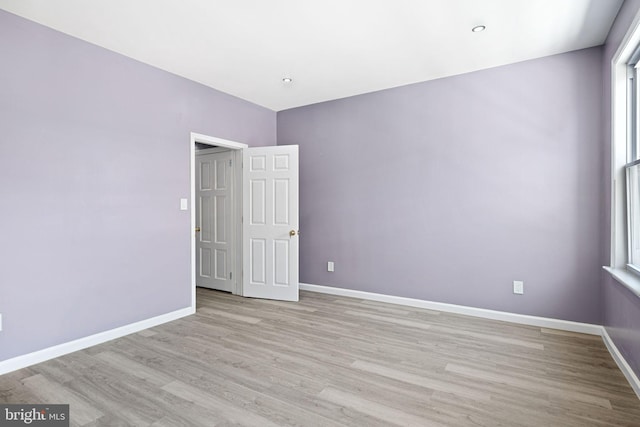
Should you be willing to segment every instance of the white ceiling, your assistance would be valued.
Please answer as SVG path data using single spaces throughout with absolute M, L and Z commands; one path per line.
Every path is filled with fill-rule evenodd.
M 0 8 L 82 39 L 276 111 L 555 54 L 603 44 L 623 0 L 257 0 L 0 0 Z M 483 33 L 472 33 L 471 28 L 480 24 L 488 27 Z M 286 75 L 294 79 L 289 85 L 281 81 Z

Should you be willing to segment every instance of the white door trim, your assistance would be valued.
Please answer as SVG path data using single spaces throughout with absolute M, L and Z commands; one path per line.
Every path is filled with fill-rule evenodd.
M 196 241 L 195 230 L 196 224 L 195 211 L 196 207 L 195 196 L 195 150 L 196 143 L 227 148 L 237 150 L 234 161 L 236 165 L 239 165 L 238 159 L 241 155 L 242 149 L 249 148 L 247 144 L 232 141 L 191 132 L 190 137 L 190 197 L 191 201 L 190 206 L 190 227 L 189 229 L 190 237 L 191 283 L 192 291 L 191 303 L 194 310 L 196 306 L 196 256 L 195 249 Z M 235 251 L 241 253 L 241 237 L 236 240 L 239 244 Z M 239 273 L 235 283 L 241 283 L 242 277 Z M 236 187 L 242 189 L 241 181 L 236 180 Z M 241 293 L 241 289 L 236 288 L 235 294 Z M 238 167 L 234 168 L 237 177 L 237 171 L 242 169 Z M 242 200 L 241 193 L 235 200 Z M 241 207 L 235 212 L 242 212 Z M 236 222 L 241 228 L 241 221 Z

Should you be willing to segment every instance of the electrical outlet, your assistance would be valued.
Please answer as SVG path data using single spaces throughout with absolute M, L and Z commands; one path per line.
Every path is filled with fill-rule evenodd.
M 334 272 L 334 262 L 330 261 L 327 264 L 327 271 L 330 272 Z
M 516 294 L 522 295 L 524 292 L 524 282 L 522 281 L 513 281 L 513 293 Z

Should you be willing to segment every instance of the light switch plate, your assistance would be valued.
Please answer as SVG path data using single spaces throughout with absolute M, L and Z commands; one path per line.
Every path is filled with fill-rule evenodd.
M 180 201 L 180 210 L 186 211 L 187 209 L 188 211 L 188 199 L 184 198 L 181 198 Z

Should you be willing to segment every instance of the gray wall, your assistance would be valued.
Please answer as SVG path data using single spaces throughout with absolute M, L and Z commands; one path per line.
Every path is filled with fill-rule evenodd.
M 607 273 L 601 271 L 602 283 L 603 323 L 614 342 L 636 374 L 640 377 L 640 299 L 625 288 Z M 609 265 L 610 241 L 610 208 L 611 196 L 610 192 L 611 132 L 611 61 L 623 38 L 640 8 L 640 0 L 626 0 L 623 5 L 605 43 L 603 59 L 604 106 L 602 163 L 605 174 L 603 191 L 604 195 L 602 218 L 602 227 L 604 236 L 602 247 L 602 265 Z
M 179 197 L 189 197 L 189 133 L 193 131 L 255 145 L 275 145 L 276 113 L 0 11 L 0 240 L 0 307 L 4 329 L 0 334 L 0 361 L 5 359 L 190 306 L 189 212 L 179 211 Z
M 278 144 L 300 144 L 301 282 L 585 322 L 600 323 L 601 220 L 602 186 L 601 150 L 602 48 L 594 48 L 280 112 L 278 116 Z M 517 296 L 512 293 L 512 280 L 525 281 L 525 295 Z M 326 261 L 335 261 L 335 273 L 326 272 Z

